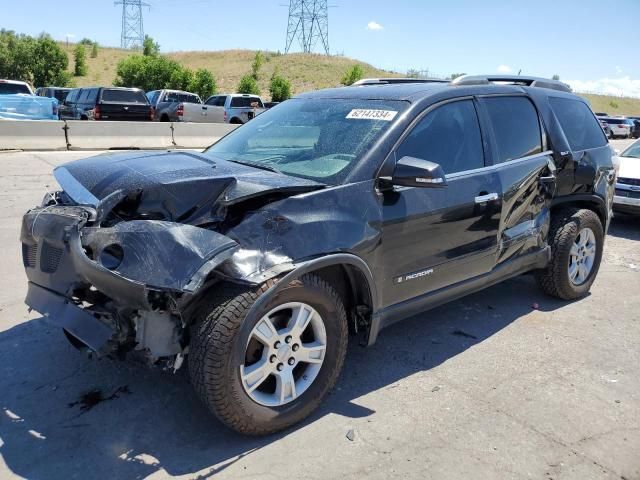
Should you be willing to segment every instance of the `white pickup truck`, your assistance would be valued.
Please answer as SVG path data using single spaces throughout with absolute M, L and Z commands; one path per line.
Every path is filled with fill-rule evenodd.
M 266 110 L 263 102 L 261 98 L 257 96 L 248 94 L 218 94 L 208 98 L 204 104 L 208 108 L 207 117 L 216 119 L 209 121 L 214 121 L 220 123 L 241 124 L 245 123 Z

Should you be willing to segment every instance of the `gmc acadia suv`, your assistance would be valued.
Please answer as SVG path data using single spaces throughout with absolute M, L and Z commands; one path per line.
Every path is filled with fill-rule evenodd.
M 178 369 L 186 359 L 193 386 L 209 409 L 229 427 L 246 434 L 265 434 L 286 428 L 311 414 L 336 382 L 345 358 L 348 332 L 362 332 L 370 345 L 389 324 L 520 274 L 534 270 L 545 293 L 567 300 L 585 296 L 597 275 L 611 213 L 615 179 L 611 147 L 588 105 L 560 82 L 534 78 L 466 76 L 449 83 L 376 82 L 303 94 L 261 114 L 202 152 L 119 152 L 72 162 L 53 170 L 61 189 L 24 215 L 21 237 L 24 264 L 29 281 L 26 303 L 62 328 L 72 344 L 102 355 L 122 355 L 136 349 L 153 361 Z

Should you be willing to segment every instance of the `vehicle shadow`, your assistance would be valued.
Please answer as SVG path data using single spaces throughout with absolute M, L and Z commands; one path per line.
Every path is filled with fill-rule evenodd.
M 628 215 L 619 213 L 615 213 L 615 215 L 611 222 L 609 229 L 608 234 L 612 236 L 632 240 L 640 240 L 640 217 L 636 215 Z
M 374 416 L 377 412 L 356 404 L 354 400 L 376 390 L 387 387 L 417 372 L 429 370 L 488 338 L 536 308 L 545 311 L 555 310 L 566 304 L 544 296 L 530 276 L 522 276 L 390 327 L 381 334 L 376 345 L 361 349 L 355 339 L 351 342 L 344 370 L 338 386 L 310 419 L 286 432 L 262 438 L 244 437 L 227 430 L 202 406 L 190 387 L 185 369 L 173 374 L 133 363 L 106 360 L 88 361 L 68 344 L 61 333 L 40 319 L 20 324 L 0 334 L 0 454 L 12 473 L 35 480 L 82 478 L 143 478 L 163 468 L 171 475 L 184 475 L 202 471 L 198 478 L 207 478 L 223 470 L 228 466 L 296 430 L 305 427 L 331 413 L 352 418 Z M 101 394 L 82 395 L 99 388 Z

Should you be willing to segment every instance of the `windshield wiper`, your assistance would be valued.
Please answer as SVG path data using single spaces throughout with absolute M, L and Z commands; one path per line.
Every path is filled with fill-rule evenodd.
M 227 160 L 229 161 L 240 164 L 260 169 L 270 171 L 276 173 L 282 173 L 281 171 L 271 166 L 259 163 L 242 160 L 232 159 L 234 160 Z

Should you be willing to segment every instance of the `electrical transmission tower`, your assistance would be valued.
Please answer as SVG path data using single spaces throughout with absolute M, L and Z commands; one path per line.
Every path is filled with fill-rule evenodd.
M 134 49 L 142 47 L 144 40 L 144 35 L 142 7 L 150 5 L 142 0 L 117 0 L 114 5 L 122 5 L 122 20 L 121 43 L 121 48 L 126 49 Z
M 328 8 L 326 0 L 290 0 L 289 5 L 289 12 L 286 44 L 285 53 L 288 53 L 292 45 L 297 38 L 304 53 L 311 53 L 319 39 L 325 52 L 329 55 L 328 24 Z

